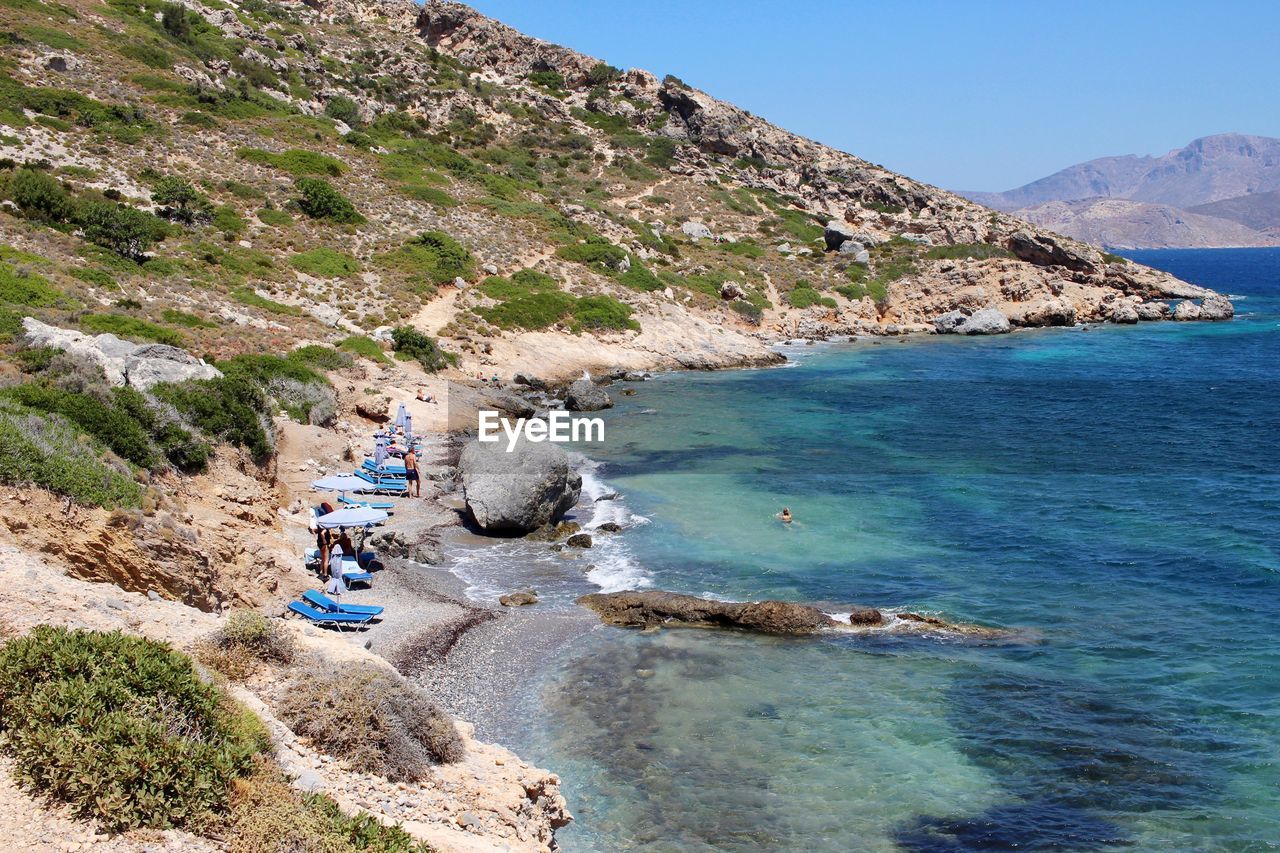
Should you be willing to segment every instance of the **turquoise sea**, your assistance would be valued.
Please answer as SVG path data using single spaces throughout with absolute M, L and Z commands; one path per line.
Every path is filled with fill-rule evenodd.
M 1280 850 L 1280 250 L 1133 252 L 1134 258 L 1237 296 L 1234 322 L 1043 330 L 987 339 L 926 339 L 795 348 L 794 367 L 674 376 L 640 384 L 607 415 L 607 442 L 588 451 L 600 463 L 587 480 L 592 493 L 620 492 L 598 510 L 634 524 L 623 536 L 600 537 L 587 578 L 609 589 L 637 584 L 732 599 L 772 597 L 820 603 L 832 612 L 849 603 L 924 611 L 952 619 L 1021 630 L 1024 641 L 986 644 L 939 637 L 839 636 L 795 640 L 693 630 L 595 630 L 572 646 L 526 697 L 528 723 L 511 744 L 525 757 L 560 772 L 577 822 L 560 835 L 566 850 L 934 850 L 1015 849 Z M 539 579 L 556 607 L 589 588 L 580 566 L 547 565 Z M 789 528 L 772 518 L 786 504 L 797 517 Z

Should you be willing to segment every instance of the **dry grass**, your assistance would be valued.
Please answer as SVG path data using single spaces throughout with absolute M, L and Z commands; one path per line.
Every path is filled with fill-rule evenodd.
M 254 674 L 263 663 L 287 664 L 293 660 L 295 653 L 294 640 L 281 621 L 269 619 L 254 611 L 236 611 L 229 615 L 224 625 L 208 637 L 198 642 L 193 650 L 198 660 L 234 681 L 242 681 Z
M 298 735 L 308 738 L 319 750 L 347 762 L 353 770 L 379 775 L 393 781 L 415 781 L 425 777 L 431 764 L 456 762 L 464 756 L 464 746 L 451 718 L 437 707 L 426 694 L 395 674 L 371 670 L 330 674 L 326 663 L 318 660 L 312 665 L 303 666 L 284 688 L 277 709 L 280 716 Z

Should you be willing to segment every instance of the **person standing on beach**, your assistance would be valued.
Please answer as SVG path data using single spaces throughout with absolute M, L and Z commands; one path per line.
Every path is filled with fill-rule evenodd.
M 412 484 L 415 490 L 414 497 L 420 497 L 420 473 L 418 467 L 417 457 L 412 445 L 409 445 L 404 456 L 404 462 L 407 484 Z

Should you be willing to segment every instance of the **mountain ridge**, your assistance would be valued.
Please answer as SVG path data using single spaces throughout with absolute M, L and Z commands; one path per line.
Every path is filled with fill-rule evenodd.
M 1223 133 L 1198 138 L 1162 155 L 1124 155 L 1104 157 L 1069 166 L 1043 178 L 1004 192 L 965 192 L 966 197 L 993 208 L 1018 215 L 1087 242 L 1097 242 L 1106 234 L 1104 246 L 1124 248 L 1276 245 L 1280 227 L 1280 211 L 1264 197 L 1280 189 L 1280 139 L 1236 133 Z M 1126 205 L 1104 203 L 1116 199 L 1131 202 Z

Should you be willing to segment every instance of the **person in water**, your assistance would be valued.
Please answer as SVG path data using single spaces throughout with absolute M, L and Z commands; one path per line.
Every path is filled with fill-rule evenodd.
M 791 523 L 793 518 L 790 510 L 788 507 L 784 507 L 780 513 L 776 517 L 785 523 Z

